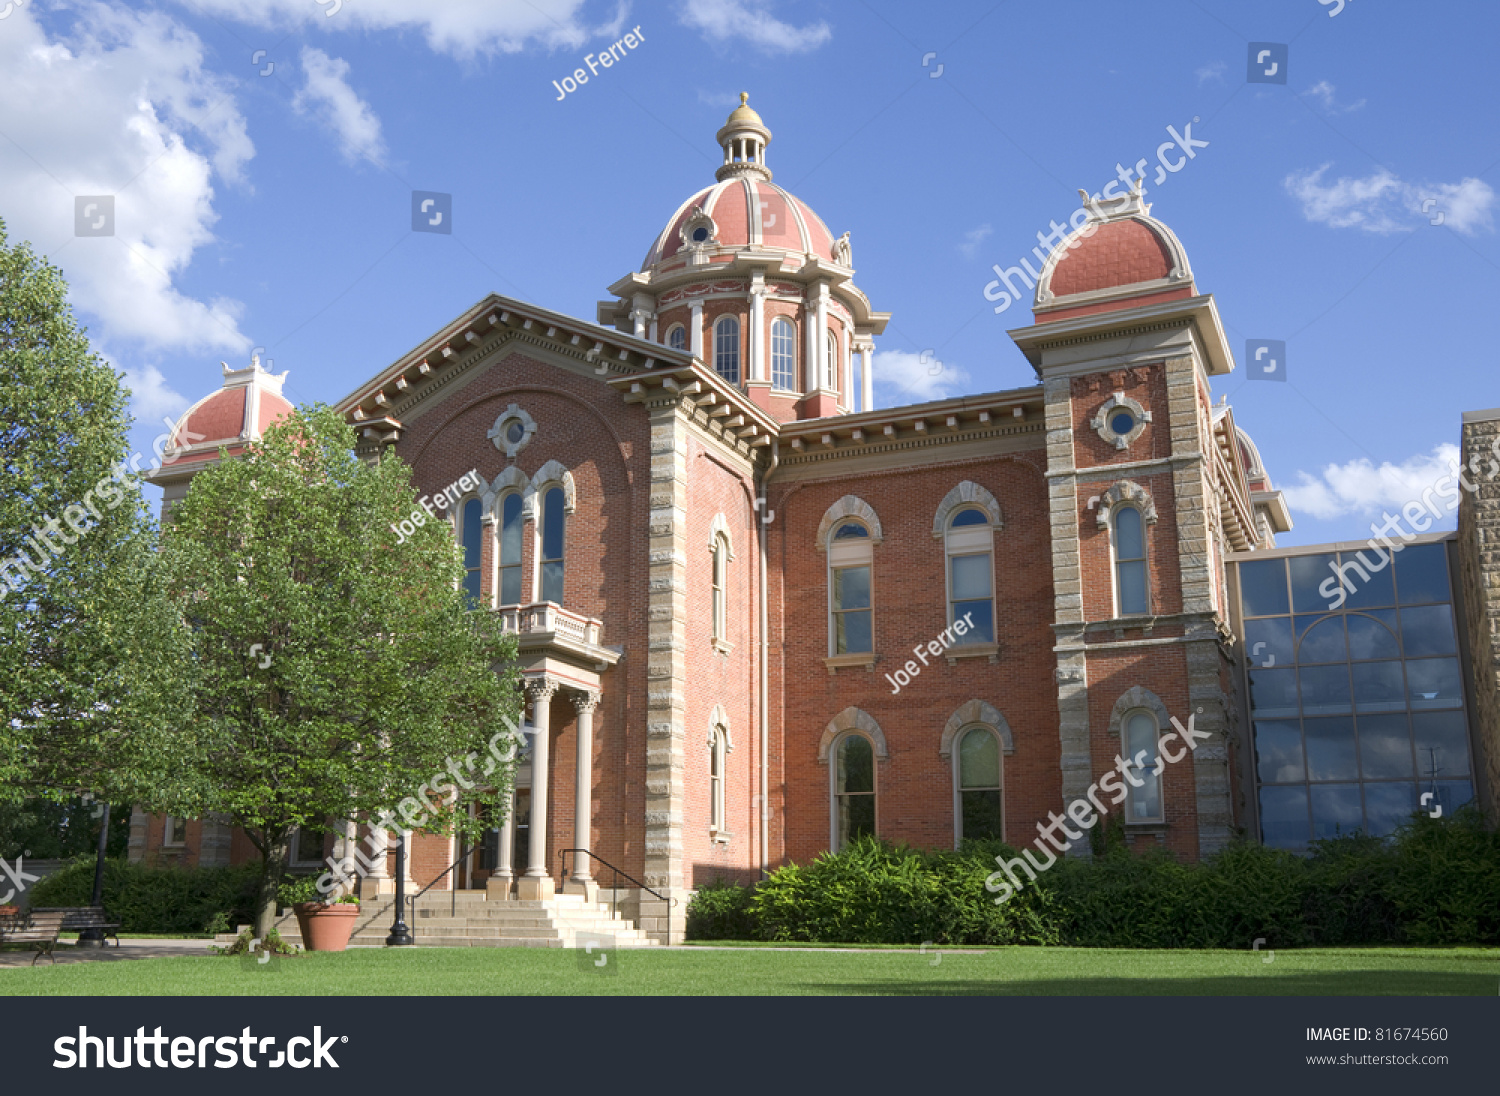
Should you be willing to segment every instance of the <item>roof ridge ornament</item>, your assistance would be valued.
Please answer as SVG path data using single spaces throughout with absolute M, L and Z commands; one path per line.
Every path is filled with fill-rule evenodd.
M 1144 175 L 1138 177 L 1128 193 L 1100 199 L 1096 199 L 1083 189 L 1078 190 L 1082 206 L 1089 212 L 1091 221 L 1102 223 L 1136 217 L 1149 217 L 1151 207 L 1144 199 Z

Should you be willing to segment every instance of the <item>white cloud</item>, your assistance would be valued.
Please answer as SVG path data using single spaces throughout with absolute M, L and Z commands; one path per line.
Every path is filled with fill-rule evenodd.
M 993 233 L 993 228 L 989 223 L 985 223 L 965 233 L 963 242 L 957 245 L 959 250 L 967 257 L 973 258 L 981 242 Z
M 227 82 L 207 71 L 201 41 L 160 12 L 134 12 L 96 3 L 78 4 L 72 30 L 54 39 L 33 19 L 31 6 L 14 8 L 0 33 L 0 129 L 10 140 L 0 142 L 0 206 L 12 244 L 26 239 L 64 270 L 75 306 L 97 318 L 96 337 L 174 348 L 245 348 L 249 342 L 238 330 L 239 303 L 225 300 L 200 301 L 182 293 L 175 283 L 200 248 L 212 241 L 214 177 L 237 182 L 254 151 Z M 114 236 L 76 237 L 75 197 L 113 196 Z
M 1342 177 L 1331 183 L 1322 182 L 1329 165 L 1325 164 L 1313 171 L 1295 172 L 1285 178 L 1284 187 L 1301 204 L 1303 215 L 1311 222 L 1323 223 L 1336 228 L 1357 227 L 1365 231 L 1387 234 L 1411 229 L 1431 222 L 1441 213 L 1440 223 L 1466 235 L 1493 230 L 1492 213 L 1496 192 L 1483 180 L 1469 176 L 1456 183 L 1407 183 L 1383 167 L 1363 179 Z
M 1302 93 L 1318 100 L 1325 111 L 1336 114 L 1343 113 L 1350 113 L 1361 109 L 1366 103 L 1365 98 L 1348 105 L 1342 105 L 1337 103 L 1335 95 L 1336 89 L 1329 81 L 1323 80 Z
M 1228 68 L 1224 61 L 1214 61 L 1194 71 L 1198 79 L 1199 86 L 1212 81 L 1223 83 L 1223 77 Z
M 1421 499 L 1422 493 L 1451 471 L 1451 465 L 1459 460 L 1461 450 L 1454 444 L 1444 443 L 1435 446 L 1430 453 L 1415 455 L 1398 464 L 1383 462 L 1377 467 L 1369 459 L 1361 458 L 1342 464 L 1328 464 L 1316 477 L 1302 470 L 1297 473 L 1298 483 L 1283 489 L 1289 507 L 1321 520 L 1353 515 L 1377 517 L 1383 511 L 1394 512 L 1408 502 Z
M 812 51 L 824 45 L 832 36 L 832 29 L 824 22 L 811 23 L 799 28 L 779 20 L 770 14 L 765 3 L 753 3 L 746 0 L 683 0 L 679 8 L 680 21 L 686 26 L 698 30 L 711 40 L 718 42 L 742 40 L 769 52 L 796 53 Z
M 175 419 L 188 405 L 190 401 L 172 388 L 158 368 L 150 364 L 146 364 L 139 369 L 124 368 L 123 382 L 132 394 L 130 410 L 137 424 L 155 427 L 165 418 Z
M 417 31 L 424 35 L 431 50 L 463 58 L 487 54 L 518 52 L 533 42 L 547 49 L 575 49 L 611 27 L 591 28 L 583 19 L 584 0 L 444 0 L 419 4 L 406 0 L 181 0 L 183 7 L 274 30 L 315 29 L 320 32 Z M 650 27 L 643 27 L 643 34 L 650 35 Z
M 697 100 L 701 105 L 721 108 L 727 110 L 732 110 L 740 105 L 740 100 L 738 94 L 731 92 L 710 92 L 697 90 Z
M 307 81 L 294 97 L 292 106 L 300 113 L 311 114 L 333 131 L 338 138 L 342 155 L 351 164 L 365 158 L 378 166 L 384 165 L 387 151 L 382 135 L 380 121 L 368 104 L 352 89 L 347 80 L 350 67 L 343 59 L 331 57 L 316 47 L 304 47 L 300 57 Z
M 943 362 L 931 350 L 918 353 L 894 350 L 880 350 L 874 354 L 873 377 L 880 394 L 879 406 L 895 406 L 941 399 L 964 391 L 970 379 L 965 370 Z

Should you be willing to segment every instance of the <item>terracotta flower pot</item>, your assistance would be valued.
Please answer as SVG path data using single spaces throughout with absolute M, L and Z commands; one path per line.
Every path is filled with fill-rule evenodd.
M 346 949 L 359 911 L 359 905 L 349 903 L 330 905 L 314 902 L 296 904 L 293 909 L 297 918 L 304 946 L 307 951 L 342 951 Z

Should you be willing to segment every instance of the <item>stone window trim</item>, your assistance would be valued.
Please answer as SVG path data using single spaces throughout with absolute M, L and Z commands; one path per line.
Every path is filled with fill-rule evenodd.
M 1123 451 L 1140 436 L 1152 419 L 1151 412 L 1139 402 L 1121 392 L 1114 392 L 1097 410 L 1090 424 L 1104 441 Z M 1134 427 L 1124 435 L 1117 434 L 1110 425 L 1111 412 L 1121 408 L 1130 411 L 1136 421 Z
M 710 811 L 709 828 L 711 841 L 716 844 L 727 844 L 733 837 L 727 827 L 727 758 L 734 748 L 728 720 L 721 705 L 716 704 L 710 716 L 707 744 L 711 752 L 710 787 Z M 716 785 L 713 768 L 717 768 Z
M 866 527 L 872 544 L 880 544 L 883 539 L 883 531 L 876 511 L 866 502 L 853 494 L 844 496 L 831 505 L 823 516 L 816 533 L 816 547 L 821 552 L 827 552 L 830 534 L 846 519 L 853 519 Z
M 517 491 L 522 495 L 522 523 L 535 522 L 534 497 L 528 477 L 516 465 L 510 465 L 495 478 L 480 494 L 482 505 L 482 520 L 485 524 L 498 525 L 502 519 L 501 507 L 506 496 Z
M 514 460 L 518 452 L 528 444 L 536 432 L 537 426 L 532 416 L 516 404 L 512 402 L 497 419 L 486 435 L 498 450 L 504 452 L 509 459 Z M 513 442 L 506 436 L 512 423 L 520 423 L 525 431 L 519 440 Z
M 690 250 L 701 250 L 718 244 L 718 230 L 716 222 L 701 206 L 695 206 L 689 217 L 684 221 L 679 231 L 679 238 L 683 247 Z M 700 228 L 707 228 L 708 232 L 707 236 L 703 241 L 694 240 L 693 235 Z
M 1132 505 L 1139 510 L 1146 524 L 1156 524 L 1158 516 L 1154 501 L 1148 489 L 1132 481 L 1120 480 L 1099 496 L 1096 519 L 1098 527 L 1107 530 L 1111 528 L 1114 513 L 1121 505 Z
M 711 639 L 713 648 L 718 654 L 727 655 L 735 648 L 727 641 L 729 608 L 729 562 L 735 559 L 730 531 L 724 515 L 720 512 L 715 515 L 711 525 L 708 547 L 710 562 L 710 578 L 712 591 L 711 608 Z M 722 547 L 724 559 L 721 565 L 717 556 Z M 722 586 L 718 581 L 722 565 Z
M 961 733 L 975 726 L 987 727 L 995 733 L 1000 740 L 1003 755 L 1009 756 L 1014 753 L 1013 734 L 1003 714 L 989 703 L 979 699 L 974 699 L 961 706 L 948 718 L 939 743 L 939 757 L 945 761 L 951 760 L 954 745 Z
M 949 491 L 940 504 L 935 515 L 932 534 L 935 539 L 943 539 L 947 532 L 949 520 L 957 510 L 967 507 L 977 507 L 988 514 L 991 528 L 996 530 L 1003 529 L 1002 512 L 998 501 L 992 493 L 978 484 L 965 480 Z
M 876 762 L 887 761 L 889 757 L 885 736 L 877 721 L 867 713 L 857 707 L 849 706 L 839 713 L 825 727 L 818 748 L 818 762 L 828 766 L 835 742 L 846 733 L 852 731 L 861 733 L 871 741 Z
M 1155 693 L 1143 686 L 1137 685 L 1129 689 L 1118 698 L 1113 708 L 1108 725 L 1108 733 L 1117 740 L 1121 737 L 1124 717 L 1129 713 L 1136 710 L 1146 710 L 1156 717 L 1159 732 L 1171 725 L 1170 715 L 1165 705 Z
M 576 490 L 574 480 L 570 472 L 556 459 L 548 461 L 533 475 L 524 495 L 523 503 L 524 511 L 532 515 L 525 520 L 535 520 L 539 503 L 548 488 L 555 485 L 562 487 L 564 494 L 564 513 L 570 515 L 576 510 Z
M 728 549 L 727 558 L 732 561 L 736 558 L 733 548 L 733 538 L 727 520 L 722 511 L 715 514 L 711 524 L 707 545 L 710 555 L 716 548 L 720 537 L 722 537 Z

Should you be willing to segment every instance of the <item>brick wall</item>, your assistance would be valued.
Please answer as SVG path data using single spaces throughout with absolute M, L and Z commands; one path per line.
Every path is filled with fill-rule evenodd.
M 1458 546 L 1462 608 L 1466 623 L 1474 693 L 1473 732 L 1477 767 L 1477 794 L 1492 820 L 1500 811 L 1500 479 L 1490 474 L 1496 446 L 1500 443 L 1500 409 L 1464 414 L 1462 429 L 1462 460 L 1467 468 L 1475 460 L 1479 471 L 1470 477 L 1478 491 L 1464 494 L 1460 502 Z

